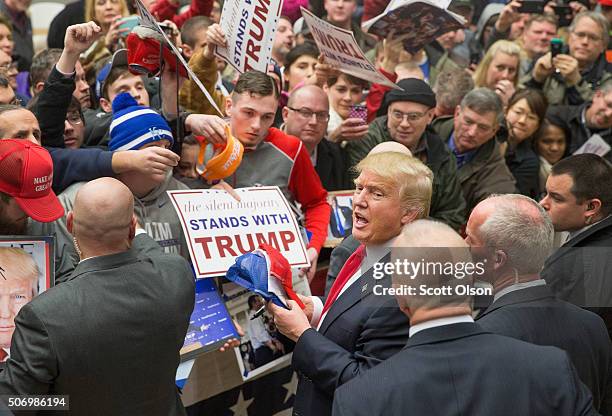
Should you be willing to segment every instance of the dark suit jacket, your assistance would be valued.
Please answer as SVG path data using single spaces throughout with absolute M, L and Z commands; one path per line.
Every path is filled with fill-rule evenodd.
M 319 330 L 309 329 L 303 333 L 296 344 L 293 354 L 292 363 L 299 377 L 299 382 L 294 403 L 293 415 L 330 416 L 334 391 L 339 386 L 393 355 L 404 346 L 409 334 L 409 320 L 399 309 L 394 297 L 375 296 L 372 292 L 374 285 L 379 284 L 388 285 L 388 279 L 375 280 L 371 268 L 356 281 L 335 301 L 325 317 Z M 389 261 L 387 257 L 381 261 Z
M 11 353 L 6 370 L 0 373 L 0 394 L 65 394 L 70 396 L 70 412 L 57 412 L 57 414 L 94 415 L 185 415 L 175 383 L 175 376 L 179 360 L 179 351 L 183 344 L 195 298 L 193 274 L 187 262 L 181 257 L 164 253 L 154 240 L 144 234 L 136 237 L 130 250 L 122 253 L 92 258 L 78 264 L 69 281 L 54 287 L 35 298 L 20 310 L 15 320 L 16 326 L 12 342 Z
M 589 391 L 580 381 L 566 353 L 556 348 L 532 345 L 518 340 L 485 332 L 477 323 L 460 323 L 422 330 L 411 337 L 401 352 L 338 389 L 334 397 L 333 416 L 421 415 L 468 416 L 534 416 L 538 415 L 572 416 L 596 414 L 592 408 L 592 399 Z
M 563 349 L 567 352 L 581 380 L 591 391 L 595 408 L 605 415 L 612 414 L 612 364 L 611 343 L 604 322 L 595 314 L 564 301 L 556 299 L 547 286 L 537 286 L 511 292 L 501 297 L 479 316 L 478 322 L 485 330 L 535 344 L 553 346 Z
M 612 336 L 612 286 L 610 278 L 612 274 L 612 216 L 596 224 L 568 241 L 548 258 L 541 273 L 555 295 L 560 298 L 576 305 L 588 308 L 602 317 L 606 323 L 609 332 Z
M 321 180 L 323 187 L 328 191 L 332 191 L 349 190 L 354 189 L 354 184 L 351 183 L 348 172 L 349 167 L 346 155 L 337 143 L 330 142 L 324 137 L 317 146 L 317 157 L 315 169 Z
M 347 224 L 342 233 L 338 226 L 335 210 L 332 208 L 330 216 L 330 228 L 333 236 L 337 238 L 342 238 L 346 237 L 351 234 L 352 230 L 352 212 L 350 208 L 345 206 L 338 205 L 336 210 L 340 211 L 338 213 L 344 220 L 346 224 Z

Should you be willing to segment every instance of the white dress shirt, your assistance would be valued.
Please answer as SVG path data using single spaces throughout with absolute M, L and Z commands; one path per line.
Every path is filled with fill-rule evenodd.
M 419 323 L 411 326 L 409 330 L 409 337 L 413 336 L 417 333 L 424 330 L 433 328 L 441 326 L 449 325 L 459 323 L 474 323 L 474 319 L 469 315 L 465 314 L 467 315 L 463 315 L 448 317 L 440 318 Z
M 340 298 L 345 291 L 361 277 L 362 273 L 370 269 L 376 263 L 384 257 L 389 251 L 389 241 L 381 245 L 372 245 L 366 246 L 366 255 L 357 271 L 351 276 L 341 290 L 336 299 Z M 313 296 L 311 297 L 314 307 L 312 318 L 310 322 L 312 326 L 317 325 L 317 330 L 319 329 L 326 316 L 328 311 L 322 316 L 323 303 L 319 297 Z

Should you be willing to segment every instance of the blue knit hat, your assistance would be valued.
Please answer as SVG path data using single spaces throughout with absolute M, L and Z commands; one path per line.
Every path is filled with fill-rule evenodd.
M 160 140 L 168 140 L 172 146 L 174 140 L 171 130 L 165 119 L 149 107 L 139 106 L 134 98 L 128 93 L 121 93 L 116 96 L 112 104 L 113 116 L 113 120 L 110 126 L 110 138 L 109 147 L 110 151 L 139 149 L 146 144 Z

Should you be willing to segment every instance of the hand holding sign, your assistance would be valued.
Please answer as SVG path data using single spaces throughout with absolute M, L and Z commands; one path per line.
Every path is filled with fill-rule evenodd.
M 400 89 L 397 85 L 390 81 L 383 75 L 377 71 L 373 64 L 369 62 L 365 55 L 361 50 L 352 32 L 335 26 L 319 18 L 305 8 L 301 7 L 302 14 L 312 33 L 314 40 L 322 54 L 325 56 L 325 62 L 337 66 L 342 72 L 368 81 L 385 85 L 391 88 Z
M 340 75 L 340 71 L 338 67 L 334 65 L 326 63 L 324 55 L 320 54 L 318 58 L 318 62 L 315 66 L 314 74 L 306 79 L 306 84 L 312 85 L 316 85 L 322 88 L 327 84 L 327 80 L 332 77 Z
M 209 59 L 214 58 L 214 52 L 216 47 L 227 47 L 227 41 L 224 33 L 221 27 L 217 24 L 212 24 L 206 32 L 206 36 L 207 46 L 204 52 L 204 56 Z
M 223 5 L 220 24 L 227 38 L 226 46 L 216 45 L 215 52 L 218 56 L 224 59 L 239 72 L 243 73 L 252 70 L 266 71 L 268 63 L 271 57 L 273 40 L 281 12 L 282 0 L 226 0 Z

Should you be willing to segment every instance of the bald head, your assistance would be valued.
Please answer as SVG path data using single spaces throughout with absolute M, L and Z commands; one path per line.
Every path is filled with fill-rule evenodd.
M 504 258 L 504 267 L 517 275 L 535 274 L 539 273 L 546 259 L 552 251 L 553 247 L 554 229 L 550 218 L 544 209 L 535 201 L 525 196 L 516 194 L 491 196 L 477 205 L 470 216 L 466 229 L 467 240 L 471 246 L 500 251 Z
M 444 223 L 432 220 L 421 219 L 413 222 L 405 226 L 400 234 L 394 242 L 394 247 L 414 247 L 431 248 L 448 247 L 469 248 L 467 244 L 456 231 Z
M 312 102 L 314 100 L 322 102 L 320 103 L 325 103 L 325 105 L 329 110 L 329 102 L 327 94 L 325 93 L 323 89 L 315 85 L 305 85 L 293 91 L 289 97 L 288 104 L 289 106 L 293 107 L 297 104 L 302 105 Z
M 89 182 L 80 188 L 75 198 L 73 211 L 69 215 L 69 220 L 71 224 L 72 232 L 82 249 L 86 249 L 90 244 L 102 246 L 110 250 L 125 248 L 125 241 L 130 242 L 133 237 L 134 207 L 134 200 L 131 191 L 121 182 L 113 178 L 106 177 Z
M 388 141 L 379 144 L 372 148 L 368 155 L 387 152 L 396 152 L 404 154 L 409 156 L 413 156 L 412 155 L 411 151 L 404 145 L 398 142 L 394 141 Z
M 397 297 L 398 303 L 402 309 L 414 311 L 419 308 L 432 309 L 460 305 L 465 306 L 469 305 L 470 297 L 454 288 L 472 284 L 472 272 L 466 265 L 472 263 L 469 247 L 457 232 L 445 224 L 430 220 L 417 220 L 405 226 L 400 235 L 394 240 L 391 258 L 393 263 L 412 264 L 407 270 L 413 270 L 411 274 L 405 274 L 396 273 L 393 278 L 393 285 L 415 288 L 412 293 Z M 442 288 L 451 288 L 444 292 L 436 292 Z M 424 286 L 429 292 L 424 293 L 420 289 Z M 416 270 L 415 266 L 421 267 Z

